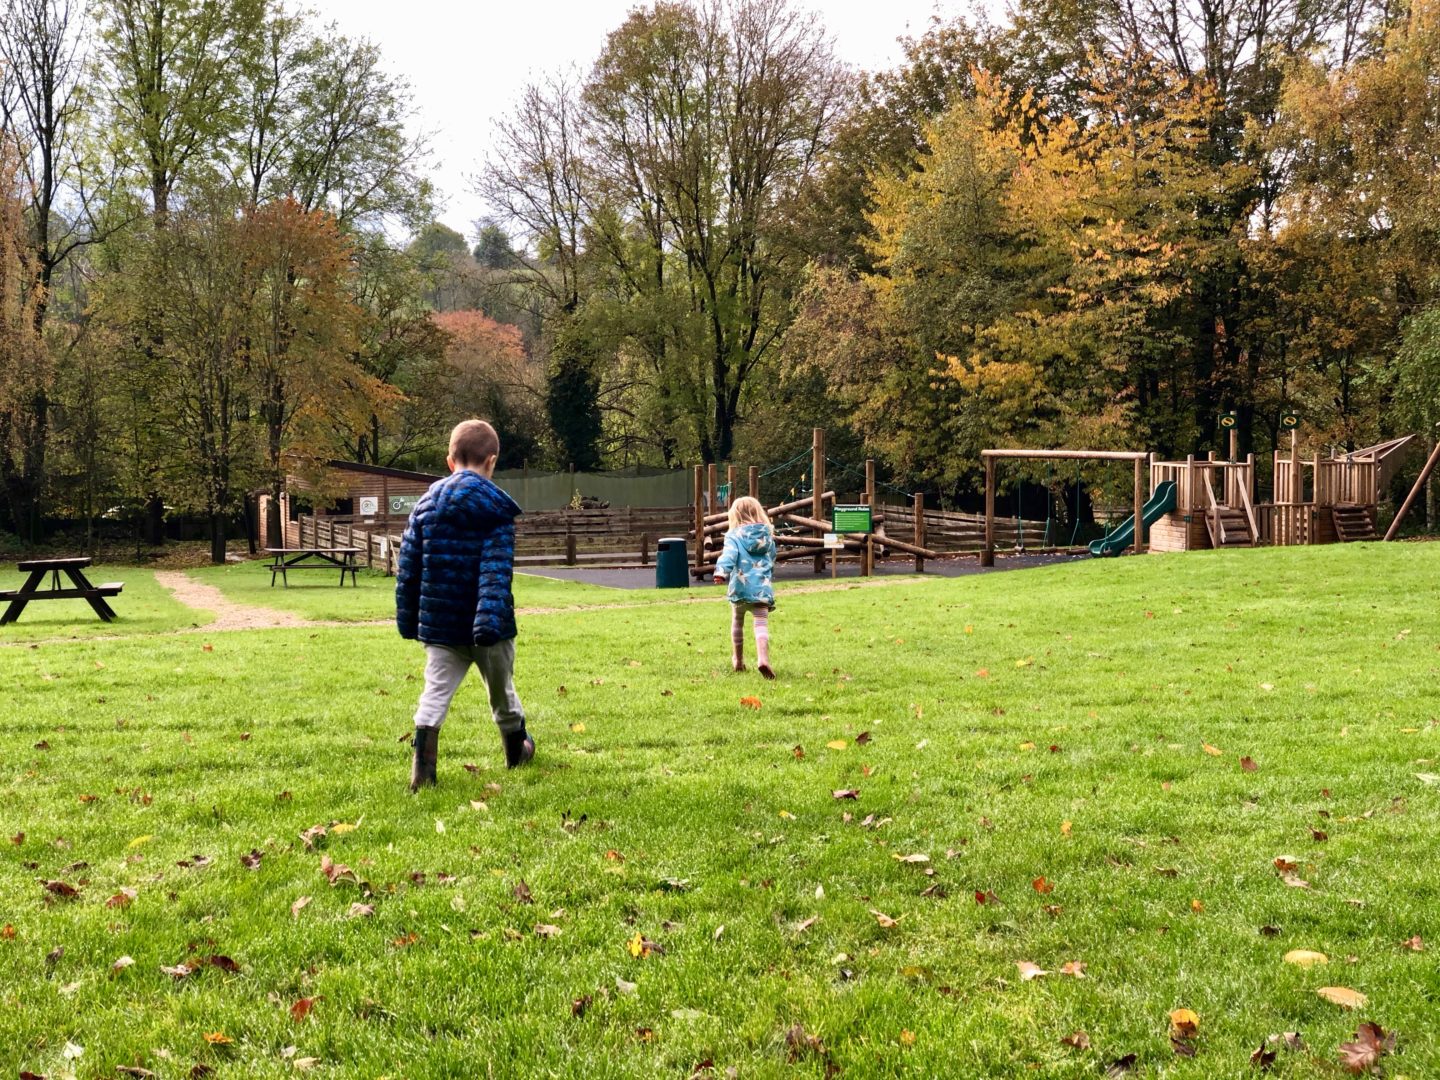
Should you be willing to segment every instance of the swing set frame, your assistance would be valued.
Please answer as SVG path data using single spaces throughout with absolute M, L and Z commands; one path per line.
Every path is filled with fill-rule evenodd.
M 1069 450 L 992 449 L 986 449 L 981 455 L 985 476 L 985 505 L 983 546 L 980 555 L 980 566 L 994 566 L 995 546 L 994 537 L 996 478 L 997 462 L 1001 460 L 1060 460 L 1131 461 L 1134 469 L 1134 532 L 1133 551 L 1138 554 L 1146 550 L 1146 541 L 1143 508 L 1147 492 L 1145 469 L 1151 455 L 1145 452 Z

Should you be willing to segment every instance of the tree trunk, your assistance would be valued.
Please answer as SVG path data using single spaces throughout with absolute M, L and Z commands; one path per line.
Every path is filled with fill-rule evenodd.
M 209 526 L 212 563 L 217 565 L 222 564 L 226 561 L 226 542 L 227 538 L 226 515 L 222 512 L 212 510 L 209 515 Z

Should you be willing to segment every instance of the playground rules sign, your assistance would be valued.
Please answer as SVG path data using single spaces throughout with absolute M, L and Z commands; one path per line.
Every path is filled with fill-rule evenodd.
M 872 531 L 872 511 L 870 506 L 862 504 L 854 505 L 837 505 L 833 509 L 832 529 L 836 534 L 868 533 Z

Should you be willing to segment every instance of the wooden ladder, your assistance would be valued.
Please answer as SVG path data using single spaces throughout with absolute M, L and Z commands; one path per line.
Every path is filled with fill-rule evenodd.
M 1332 517 L 1339 542 L 1374 541 L 1379 539 L 1367 507 L 1355 504 L 1339 504 L 1332 507 Z
M 1218 501 L 1208 472 L 1204 475 L 1207 498 L 1206 523 L 1213 548 L 1225 548 L 1254 546 L 1255 538 L 1248 506 L 1232 506 Z

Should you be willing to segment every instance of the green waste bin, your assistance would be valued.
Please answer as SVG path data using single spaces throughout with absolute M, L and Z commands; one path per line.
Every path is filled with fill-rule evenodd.
M 689 587 L 689 574 L 687 544 L 685 538 L 660 538 L 657 543 L 656 570 L 656 588 L 678 588 Z

